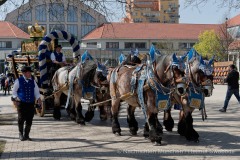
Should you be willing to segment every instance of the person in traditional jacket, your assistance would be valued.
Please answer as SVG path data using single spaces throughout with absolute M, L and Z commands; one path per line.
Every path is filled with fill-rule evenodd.
M 12 100 L 16 107 L 17 107 L 18 119 L 19 138 L 21 141 L 28 140 L 32 140 L 29 136 L 29 135 L 31 128 L 35 110 L 35 101 L 37 101 L 37 106 L 41 106 L 41 102 L 39 88 L 32 76 L 31 73 L 32 72 L 31 67 L 25 66 L 21 70 L 23 75 L 17 79 L 16 79 L 13 87 L 12 96 Z M 24 126 L 24 121 L 25 123 L 25 129 Z

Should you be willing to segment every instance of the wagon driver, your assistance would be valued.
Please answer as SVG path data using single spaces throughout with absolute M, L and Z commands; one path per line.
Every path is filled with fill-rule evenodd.
M 16 79 L 13 87 L 12 96 L 12 100 L 15 105 L 17 108 L 18 115 L 18 119 L 19 139 L 22 141 L 27 140 L 31 141 L 31 138 L 29 137 L 30 129 L 31 131 L 32 122 L 34 115 L 35 109 L 34 104 L 35 106 L 35 101 L 36 99 L 39 106 L 41 103 L 40 95 L 38 86 L 34 80 L 31 74 L 32 71 L 30 66 L 24 66 L 21 71 L 23 75 L 20 78 Z M 25 123 L 25 129 L 24 126 L 24 121 Z
M 50 57 L 54 65 L 53 65 L 56 70 L 59 69 L 59 68 L 64 66 L 67 65 L 65 56 L 64 55 L 61 51 L 62 47 L 61 45 L 57 45 L 55 46 L 55 50 L 51 55 L 51 57 Z

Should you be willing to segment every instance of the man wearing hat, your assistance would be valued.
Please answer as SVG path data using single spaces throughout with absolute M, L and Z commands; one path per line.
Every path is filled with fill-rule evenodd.
M 35 99 L 40 106 L 41 103 L 40 94 L 38 86 L 34 80 L 31 74 L 32 71 L 30 66 L 24 66 L 21 71 L 23 75 L 17 79 L 16 79 L 13 87 L 12 96 L 12 100 L 17 107 L 18 116 L 18 120 L 19 138 L 21 141 L 26 140 L 31 140 L 30 136 L 29 135 L 31 128 L 32 122 L 34 115 L 35 109 L 34 104 L 35 106 Z M 24 126 L 24 122 L 26 122 L 25 125 L 25 129 Z
M 62 66 L 66 65 L 66 59 L 64 55 L 62 54 L 64 53 L 61 53 L 62 46 L 60 45 L 56 45 L 55 50 L 51 55 L 51 58 L 52 62 L 58 66 Z

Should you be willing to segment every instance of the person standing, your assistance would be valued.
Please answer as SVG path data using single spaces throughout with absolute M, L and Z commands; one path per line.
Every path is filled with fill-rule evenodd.
M 23 76 L 22 76 L 15 80 L 12 93 L 12 99 L 13 103 L 17 106 L 18 119 L 19 139 L 22 141 L 26 140 L 30 140 L 31 142 L 31 138 L 29 137 L 30 129 L 31 131 L 32 122 L 34 115 L 35 109 L 34 104 L 35 106 L 35 99 L 40 106 L 41 102 L 39 89 L 31 74 L 32 71 L 31 68 L 32 67 L 24 66 L 21 71 L 22 71 Z M 24 121 L 25 123 L 25 129 L 24 126 Z
M 230 100 L 232 95 L 234 94 L 240 104 L 239 88 L 239 82 L 238 84 L 239 78 L 239 71 L 238 73 L 236 66 L 234 64 L 230 64 L 228 68 L 229 72 L 226 79 L 225 80 L 225 81 L 228 85 L 226 96 L 224 103 L 224 104 L 223 108 L 218 111 L 222 112 L 226 112 L 228 106 L 229 100 Z

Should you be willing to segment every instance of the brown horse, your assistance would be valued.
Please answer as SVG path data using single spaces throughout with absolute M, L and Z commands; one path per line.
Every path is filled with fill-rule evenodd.
M 199 135 L 195 130 L 193 127 L 193 122 L 192 113 L 196 108 L 201 110 L 204 118 L 205 105 L 204 102 L 205 97 L 207 97 L 211 96 L 213 88 L 213 84 L 212 82 L 213 78 L 212 74 L 213 70 L 212 66 L 213 58 L 209 61 L 203 61 L 201 56 L 194 50 L 192 48 L 187 54 L 188 59 L 187 62 L 187 73 L 186 77 L 188 81 L 188 87 L 187 94 L 183 96 L 186 100 L 183 106 L 181 106 L 181 110 L 179 116 L 178 129 L 178 133 L 183 136 L 185 136 L 187 140 L 192 140 L 198 142 Z M 173 119 L 172 119 L 170 110 L 166 110 L 164 116 L 164 123 L 166 130 L 171 131 L 172 131 L 173 125 Z
M 144 130 L 144 134 L 149 136 L 149 138 L 152 142 L 161 143 L 161 139 L 162 128 L 159 122 L 157 117 L 159 109 L 156 100 L 157 94 L 157 90 L 165 89 L 164 85 L 176 91 L 181 94 L 184 94 L 185 89 L 181 87 L 177 88 L 177 84 L 182 81 L 180 80 L 184 76 L 184 72 L 180 70 L 179 66 L 178 66 L 173 63 L 179 60 L 175 54 L 171 55 L 155 55 L 155 51 L 153 52 L 155 57 L 151 64 L 147 65 L 125 66 L 120 66 L 116 68 L 108 75 L 108 79 L 110 82 L 110 93 L 112 100 L 112 113 L 113 117 L 112 126 L 112 132 L 121 135 L 120 125 L 118 121 L 118 116 L 120 104 L 120 101 L 123 100 L 128 103 L 129 106 L 127 110 L 128 115 L 127 117 L 127 121 L 129 125 L 130 133 L 134 135 L 137 134 L 138 124 L 135 118 L 134 114 L 136 107 L 141 106 L 146 119 L 146 124 Z M 136 87 L 133 91 L 133 85 L 134 78 L 131 77 L 135 74 L 136 81 L 140 82 L 141 77 L 145 77 L 143 81 L 142 90 L 140 88 L 138 83 L 137 95 L 136 92 Z M 140 94 L 142 94 L 142 98 L 138 98 Z M 169 91 L 165 91 L 170 93 L 170 89 L 167 89 Z M 125 96 L 130 94 L 130 96 Z

